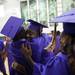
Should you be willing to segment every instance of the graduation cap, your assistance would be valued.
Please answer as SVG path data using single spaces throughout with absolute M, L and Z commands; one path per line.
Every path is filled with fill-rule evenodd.
M 71 14 L 67 15 L 64 15 L 56 17 L 54 20 L 50 21 L 51 22 L 52 22 L 55 23 L 53 22 L 60 23 L 66 22 L 71 23 L 75 23 L 75 14 Z
M 2 52 L 4 48 L 4 46 L 3 41 L 0 41 L 0 52 Z
M 17 17 L 11 16 L 6 16 L 1 19 L 0 20 L 0 30 L 1 34 L 3 34 L 11 38 L 14 38 L 15 35 L 19 29 L 22 25 L 24 21 L 25 20 Z
M 53 18 L 55 19 L 49 22 L 51 23 L 63 23 L 63 29 L 64 31 L 63 32 L 67 34 L 73 34 L 71 35 L 75 34 L 75 9 L 74 9 L 70 10 L 70 11 L 65 13 L 62 15 L 55 18 Z
M 62 22 L 66 23 L 65 22 L 71 23 L 75 23 L 75 9 L 73 9 L 61 15 L 56 17 L 52 20 L 51 19 L 50 23 L 55 23 L 53 22 L 58 23 L 64 23 Z
M 63 23 L 63 27 L 64 31 L 62 31 L 66 34 L 73 35 L 75 35 L 75 23 Z
M 28 28 L 28 29 L 36 31 L 39 31 L 40 29 L 41 27 L 41 29 L 44 28 L 49 28 L 47 26 L 37 22 L 33 20 L 30 19 L 26 21 L 30 22 L 30 24 Z

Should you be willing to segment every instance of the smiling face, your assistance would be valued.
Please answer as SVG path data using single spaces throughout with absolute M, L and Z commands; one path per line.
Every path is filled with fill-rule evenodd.
M 31 30 L 27 30 L 26 33 L 26 37 L 27 39 L 31 39 L 37 37 L 38 33 Z
M 26 37 L 27 39 L 31 39 L 39 37 L 41 34 L 42 30 L 41 27 L 39 31 L 36 31 L 28 29 L 26 32 Z

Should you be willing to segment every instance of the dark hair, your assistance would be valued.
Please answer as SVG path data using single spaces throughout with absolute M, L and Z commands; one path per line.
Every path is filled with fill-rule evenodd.
M 75 75 L 75 52 L 73 48 L 73 47 L 75 43 L 75 36 L 73 35 L 72 34 L 71 39 L 72 37 L 71 44 L 72 47 L 70 52 L 71 52 L 69 57 L 68 55 L 68 58 L 70 66 L 71 71 L 71 75 Z
M 13 39 L 14 42 L 20 40 L 20 39 L 24 39 L 25 37 L 25 29 L 22 27 L 16 34 L 14 38 Z
M 60 31 L 57 31 L 57 35 L 60 35 Z
M 62 53 L 66 54 L 68 57 L 68 61 L 70 66 L 71 74 L 71 75 L 75 75 L 75 53 L 73 47 L 73 46 L 75 43 L 75 35 L 71 35 L 63 33 L 62 34 L 61 38 L 65 36 L 65 35 L 69 35 L 67 36 L 71 38 L 70 43 L 67 42 L 65 45 L 64 47 L 63 45 L 63 48 Z

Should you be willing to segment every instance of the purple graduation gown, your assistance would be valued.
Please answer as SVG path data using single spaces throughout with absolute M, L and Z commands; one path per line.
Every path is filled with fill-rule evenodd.
M 46 62 L 47 62 L 49 58 L 53 56 L 51 53 L 47 53 L 44 49 L 50 42 L 52 39 L 52 37 L 51 37 L 46 34 L 43 34 L 39 36 L 40 37 L 34 38 L 31 40 L 32 45 L 31 43 L 32 53 L 32 58 L 35 62 L 40 63 L 46 64 Z
M 15 58 L 13 59 L 17 61 L 16 62 L 20 64 L 24 67 L 26 68 L 26 72 L 25 75 L 27 72 L 27 75 L 32 75 L 32 68 L 30 64 L 29 64 L 24 56 L 21 52 L 21 45 L 24 43 L 26 43 L 26 41 L 20 40 L 16 42 L 12 42 L 11 45 L 10 49 L 12 53 L 12 56 Z M 12 67 L 11 71 L 11 75 L 24 75 L 19 73 L 21 72 L 19 72 L 15 71 Z
M 70 70 L 68 62 L 67 56 L 63 54 L 61 52 L 59 53 L 54 57 L 52 57 L 52 60 L 51 58 L 45 66 L 40 64 L 37 64 L 37 62 L 34 66 L 34 68 L 33 75 L 72 75 L 70 74 Z M 41 69 L 42 67 L 42 71 Z M 36 73 L 37 73 L 38 74 L 36 74 Z
M 63 54 L 61 52 L 57 54 L 56 57 L 53 58 L 53 60 L 48 62 L 46 68 L 46 69 L 44 74 L 47 75 L 51 75 L 49 74 L 54 75 L 70 75 L 70 71 L 69 67 L 68 60 L 67 56 Z

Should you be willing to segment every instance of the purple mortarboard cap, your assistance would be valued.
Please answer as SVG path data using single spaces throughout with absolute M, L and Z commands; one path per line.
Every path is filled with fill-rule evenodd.
M 18 30 L 24 22 L 24 19 L 19 18 L 17 17 L 11 16 L 7 16 L 1 19 L 0 20 L 0 28 L 1 26 L 0 30 L 1 34 L 3 34 L 11 38 L 15 38 L 14 37 Z
M 37 22 L 33 20 L 29 19 L 28 22 L 30 22 L 30 24 L 28 28 L 28 29 L 36 31 L 39 31 L 41 27 L 41 30 L 43 28 L 47 28 L 47 26 Z
M 0 52 L 2 52 L 4 48 L 4 46 L 3 41 L 0 41 Z
M 63 32 L 67 34 L 73 34 L 74 36 L 75 32 L 75 9 L 74 9 L 70 10 L 70 11 L 65 13 L 62 15 L 55 18 L 55 19 L 49 22 L 53 23 L 51 22 L 56 23 L 63 23 Z
M 54 22 L 59 23 L 66 22 L 71 23 L 75 23 L 75 9 L 73 9 L 65 13 L 60 16 L 58 16 L 51 21 L 49 22 L 53 22 L 54 24 Z

